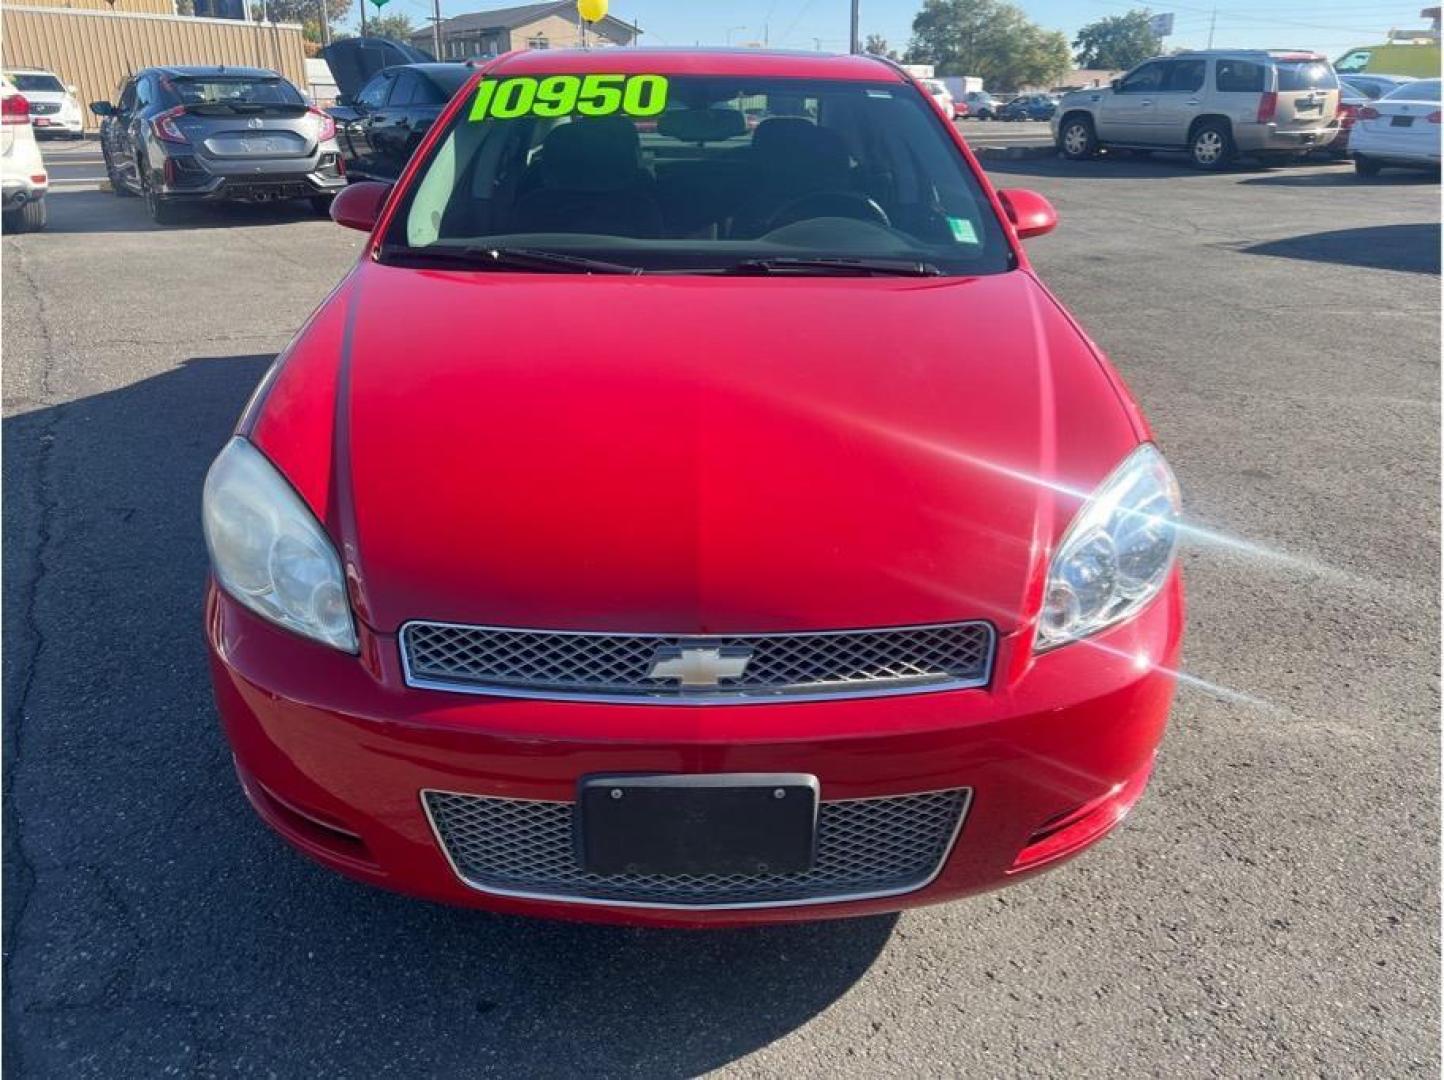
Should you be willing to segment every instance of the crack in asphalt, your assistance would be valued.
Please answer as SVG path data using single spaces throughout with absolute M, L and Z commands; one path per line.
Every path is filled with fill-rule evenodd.
M 36 866 L 24 844 L 24 821 L 15 802 L 15 780 L 23 762 L 22 750 L 26 713 L 35 685 L 37 665 L 45 647 L 44 633 L 36 612 L 39 593 L 48 574 L 47 552 L 51 542 L 50 531 L 56 504 L 51 485 L 51 456 L 58 419 L 53 415 L 45 420 L 37 439 L 35 473 L 36 537 L 28 571 L 23 571 L 22 599 L 21 683 L 13 705 L 6 710 L 5 723 L 10 739 L 0 796 L 7 874 L 18 874 L 7 922 L 0 974 L 3 978 L 3 1013 L 8 1025 L 16 1011 L 15 983 L 12 970 L 22 928 L 37 882 Z M 11 258 L 11 272 L 29 289 L 36 303 L 36 322 L 41 334 L 40 392 L 42 403 L 54 401 L 50 378 L 55 352 L 46 300 L 27 263 L 23 248 L 17 248 Z M 24 1075 L 20 1038 L 6 1039 L 5 1055 L 14 1076 Z

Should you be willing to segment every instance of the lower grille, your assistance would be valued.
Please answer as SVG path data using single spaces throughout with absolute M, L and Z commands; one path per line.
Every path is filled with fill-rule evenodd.
M 407 682 L 425 688 L 538 697 L 673 703 L 832 696 L 838 694 L 864 696 L 981 686 L 988 681 L 995 635 L 991 624 L 979 622 L 849 631 L 721 636 L 714 637 L 531 630 L 412 621 L 401 629 L 401 648 Z M 711 670 L 687 671 L 692 660 L 717 665 Z
M 833 901 L 900 894 L 921 888 L 936 876 L 958 832 L 970 799 L 970 789 L 960 789 L 882 798 L 820 802 L 814 866 L 804 873 L 759 875 L 601 875 L 585 872 L 577 857 L 574 803 L 483 797 L 436 791 L 423 792 L 423 802 L 440 842 L 461 879 L 483 892 L 573 901 L 690 908 L 772 906 Z

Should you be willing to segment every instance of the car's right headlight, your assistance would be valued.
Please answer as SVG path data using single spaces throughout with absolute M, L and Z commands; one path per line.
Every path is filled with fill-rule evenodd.
M 203 490 L 203 525 L 213 571 L 218 584 L 237 601 L 276 624 L 344 651 L 357 652 L 357 642 L 340 561 L 328 536 L 296 492 L 269 461 L 244 438 L 235 437 L 223 448 L 208 472 Z
M 1034 650 L 1043 651 L 1086 637 L 1135 614 L 1162 590 L 1175 558 L 1181 508 L 1177 482 L 1159 450 L 1147 443 L 1133 451 L 1080 508 L 1051 561 Z

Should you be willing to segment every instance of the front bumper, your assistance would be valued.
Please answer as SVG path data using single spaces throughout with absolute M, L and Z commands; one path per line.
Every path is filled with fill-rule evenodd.
M 1183 605 L 1176 576 L 1164 594 L 1136 618 L 1098 637 L 1033 658 L 1015 635 L 1000 636 L 992 687 L 888 698 L 705 707 L 576 703 L 495 698 L 406 688 L 395 636 L 364 633 L 360 659 L 303 641 L 262 621 L 210 585 L 206 624 L 217 703 L 246 792 L 260 816 L 305 854 L 352 877 L 422 897 L 518 914 L 652 925 L 723 925 L 859 915 L 951 899 L 1004 885 L 1073 854 L 1105 834 L 1125 814 L 1146 783 L 1174 690 Z M 962 789 L 972 792 L 961 829 L 932 881 L 904 895 L 728 910 L 498 895 L 465 884 L 441 849 L 420 795 L 430 789 L 520 800 L 572 801 L 585 774 L 654 773 L 805 773 L 817 776 L 824 802 Z
M 83 118 L 68 116 L 61 114 L 33 117 L 32 126 L 36 135 L 40 137 L 50 134 L 62 134 L 73 135 L 82 134 L 84 130 Z

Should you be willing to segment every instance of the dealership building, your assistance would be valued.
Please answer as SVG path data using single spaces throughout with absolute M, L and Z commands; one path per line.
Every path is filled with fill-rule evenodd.
M 64 5 L 46 0 L 29 0 L 24 4 L 0 4 L 0 60 L 6 68 L 34 67 L 54 72 L 64 84 L 76 86 L 82 105 L 99 100 L 115 101 L 117 87 L 126 76 L 148 66 L 168 64 L 258 66 L 276 70 L 301 89 L 307 85 L 301 27 L 297 24 L 258 23 L 232 19 L 176 15 L 173 0 L 65 0 Z M 94 128 L 97 119 L 87 112 L 87 124 Z

